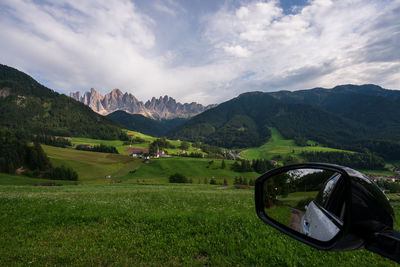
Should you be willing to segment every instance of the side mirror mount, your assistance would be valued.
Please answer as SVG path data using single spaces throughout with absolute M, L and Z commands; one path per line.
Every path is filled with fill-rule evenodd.
M 260 176 L 255 182 L 255 200 L 257 216 L 266 223 L 297 240 L 318 249 L 340 251 L 364 248 L 396 261 L 400 263 L 400 233 L 393 230 L 394 214 L 389 202 L 379 187 L 362 174 L 349 168 L 331 164 L 317 163 L 302 163 L 283 167 L 272 170 Z

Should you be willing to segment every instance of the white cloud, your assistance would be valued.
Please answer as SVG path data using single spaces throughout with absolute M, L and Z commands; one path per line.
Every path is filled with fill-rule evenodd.
M 379 46 L 380 50 L 386 49 L 386 58 L 379 56 L 378 60 L 369 61 L 371 49 L 367 50 L 372 44 L 380 40 L 394 39 L 399 40 L 400 17 L 400 1 L 336 1 L 314 0 L 294 14 L 284 15 L 277 1 L 263 2 L 253 2 L 236 9 L 224 8 L 212 16 L 207 18 L 208 24 L 205 36 L 215 49 L 215 56 L 221 60 L 226 60 L 226 54 L 233 54 L 242 49 L 247 52 L 246 57 L 239 62 L 237 58 L 228 64 L 235 63 L 242 66 L 237 73 L 237 78 L 249 73 L 253 73 L 250 79 L 239 79 L 232 86 L 239 92 L 254 89 L 268 90 L 287 89 L 300 89 L 304 86 L 310 88 L 318 86 L 332 87 L 336 85 L 350 82 L 355 83 L 363 83 L 370 82 L 393 88 L 400 88 L 400 74 L 390 70 L 398 69 L 400 65 L 399 57 L 400 43 L 386 41 Z M 383 23 L 384 27 L 377 27 Z
M 157 10 L 161 12 L 165 13 L 172 16 L 176 16 L 176 11 L 172 8 L 169 7 L 162 3 L 158 2 L 157 2 L 153 4 L 153 7 Z
M 226 46 L 222 48 L 228 53 L 238 57 L 248 57 L 250 55 L 249 51 L 245 48 L 244 48 L 239 45 L 235 45 L 237 46 Z
M 196 10 L 188 11 L 172 0 L 165 2 L 149 2 L 152 8 L 169 15 L 171 23 L 184 23 L 185 36 L 178 35 L 181 24 L 172 24 L 162 29 L 173 27 L 177 44 L 183 36 L 191 49 L 169 47 L 165 49 L 161 36 L 168 37 L 168 31 L 163 35 L 156 35 L 160 26 L 157 14 L 145 13 L 129 0 L 66 0 L 38 2 L 30 0 L 3 0 L 0 4 L 0 32 L 3 38 L 0 44 L 0 62 L 24 70 L 45 81 L 49 87 L 66 92 L 94 87 L 104 93 L 115 87 L 132 93 L 140 99 L 145 100 L 153 96 L 168 94 L 181 101 L 211 103 L 226 100 L 242 92 L 253 90 L 299 89 L 319 86 L 332 87 L 338 84 L 351 83 L 375 83 L 391 89 L 400 89 L 400 0 L 370 1 L 345 1 L 312 0 L 304 7 L 296 7 L 296 13 L 285 14 L 277 1 L 247 2 L 236 8 L 226 5 L 215 12 L 197 20 L 192 16 L 200 16 Z M 196 56 L 187 52 L 196 51 Z M 185 17 L 176 15 L 186 13 Z M 192 30 L 188 31 L 188 24 Z

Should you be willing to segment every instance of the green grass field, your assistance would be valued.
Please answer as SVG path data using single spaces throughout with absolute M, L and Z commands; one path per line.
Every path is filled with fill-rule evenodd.
M 98 145 L 102 144 L 108 146 L 112 146 L 116 147 L 119 153 L 123 155 L 129 154 L 125 151 L 129 148 L 129 145 L 123 145 L 124 142 L 119 140 L 100 140 L 87 138 L 83 138 L 73 137 L 71 143 L 75 146 L 81 144 Z M 146 143 L 131 143 L 132 147 L 143 148 L 148 148 L 150 143 L 157 139 L 156 137 L 149 136 L 141 133 L 128 130 L 127 133 L 128 134 L 135 137 L 139 137 L 147 141 Z M 177 148 L 171 148 L 165 149 L 169 154 L 177 154 L 181 152 L 181 149 L 178 148 L 182 141 L 172 140 L 167 139 L 169 142 Z M 188 153 L 195 152 L 205 154 L 202 152 L 197 150 L 190 145 L 193 144 L 189 142 L 190 146 L 187 151 Z
M 280 200 L 293 207 L 295 207 L 299 201 L 304 199 L 307 198 L 314 198 L 317 196 L 318 192 L 316 191 L 311 191 L 309 192 L 298 192 L 287 194 L 289 195 L 285 197 L 279 196 L 278 195 L 277 199 Z
M 167 182 L 170 175 L 178 172 L 190 178 L 192 178 L 194 183 L 198 183 L 199 178 L 202 184 L 205 177 L 209 180 L 213 177 L 220 183 L 223 183 L 223 179 L 227 178 L 229 184 L 233 184 L 234 177 L 256 178 L 260 175 L 254 172 L 241 173 L 230 170 L 230 167 L 233 163 L 233 161 L 225 160 L 226 165 L 226 169 L 221 169 L 221 160 L 213 159 L 185 158 L 184 157 L 174 157 L 170 158 L 151 159 L 149 163 L 143 163 L 138 167 L 134 173 L 129 173 L 121 177 L 121 179 L 146 179 L 147 182 Z M 212 165 L 208 163 L 212 161 Z
M 378 175 L 391 176 L 396 175 L 396 173 L 392 171 L 388 170 L 358 170 L 361 172 L 365 174 L 371 174 Z
M 79 184 L 109 183 L 111 179 L 106 179 L 106 175 L 111 175 L 124 182 L 137 182 L 137 181 L 149 183 L 167 183 L 170 175 L 178 172 L 192 179 L 194 183 L 198 183 L 198 179 L 203 184 L 206 177 L 208 181 L 214 176 L 218 183 L 223 183 L 224 178 L 227 178 L 229 184 L 233 184 L 234 177 L 256 178 L 260 175 L 254 172 L 246 173 L 240 173 L 229 170 L 233 161 L 226 160 L 226 168 L 221 170 L 221 160 L 178 157 L 151 159 L 149 163 L 144 163 L 142 159 L 133 158 L 126 155 L 122 155 L 84 151 L 66 148 L 60 148 L 43 145 L 43 149 L 49 157 L 54 166 L 64 165 L 73 168 L 79 174 Z
M 348 151 L 325 147 L 317 143 L 312 141 L 307 142 L 312 146 L 300 147 L 295 144 L 294 140 L 288 139 L 284 139 L 282 135 L 278 131 L 276 128 L 270 128 L 271 132 L 271 137 L 269 141 L 263 145 L 259 147 L 255 148 L 250 148 L 242 151 L 240 155 L 244 158 L 249 159 L 256 159 L 261 158 L 268 159 L 272 159 L 277 156 L 285 156 L 289 155 L 295 157 L 299 157 L 299 154 L 304 151 L 306 152 L 315 151 L 333 151 L 348 152 L 353 153 L 350 151 Z
M 264 224 L 256 215 L 254 209 L 254 194 L 252 190 L 227 189 L 223 191 L 212 185 L 159 185 L 108 184 L 104 185 L 93 185 L 46 187 L 22 186 L 0 186 L 0 266 L 47 266 L 51 265 L 86 266 L 230 266 L 352 266 L 398 266 L 393 262 L 364 250 L 348 252 L 329 252 L 319 251 L 292 239 Z M 396 209 L 397 217 L 400 211 Z
M 51 182 L 56 184 L 57 185 L 71 185 L 77 183 L 74 181 L 52 180 L 46 179 L 33 178 L 20 175 L 13 175 L 4 173 L 0 173 L 0 185 L 14 185 L 18 186 L 23 185 L 32 185 L 44 183 L 49 183 Z
M 206 265 L 227 266 L 252 266 L 257 265 L 280 266 L 352 266 L 356 263 L 362 266 L 395 266 L 395 263 L 367 251 L 358 251 L 338 253 L 318 251 L 294 240 L 265 225 L 255 214 L 253 189 L 236 189 L 232 186 L 222 190 L 219 186 L 196 184 L 214 176 L 220 184 L 226 177 L 231 185 L 235 176 L 257 178 L 258 173 L 237 173 L 228 169 L 233 161 L 226 161 L 226 169 L 221 169 L 221 160 L 185 158 L 179 157 L 151 159 L 149 164 L 129 156 L 66 149 L 42 145 L 54 166 L 65 165 L 71 167 L 79 173 L 78 187 L 69 181 L 52 181 L 61 186 L 46 187 L 32 185 L 51 181 L 14 175 L 0 174 L 0 266 L 21 266 L 72 265 L 77 266 L 100 265 L 157 266 L 202 266 Z M 194 184 L 167 184 L 168 175 L 179 172 L 193 179 Z M 284 201 L 296 203 L 309 194 L 314 196 L 316 192 L 307 192 L 300 195 L 290 194 Z M 105 175 L 113 175 L 124 182 L 119 184 L 111 183 Z M 393 204 L 398 219 L 400 215 L 399 205 Z M 280 213 L 283 218 L 289 218 L 287 210 Z M 400 223 L 397 218 L 395 228 L 399 229 Z
M 134 169 L 140 164 L 141 160 L 123 155 L 104 153 L 84 151 L 66 148 L 61 148 L 43 145 L 42 146 L 44 150 L 50 159 L 52 164 L 56 166 L 64 165 L 72 168 L 79 174 L 79 183 L 106 183 L 111 182 L 105 177 L 108 175 L 113 175 L 117 177 L 121 176 Z

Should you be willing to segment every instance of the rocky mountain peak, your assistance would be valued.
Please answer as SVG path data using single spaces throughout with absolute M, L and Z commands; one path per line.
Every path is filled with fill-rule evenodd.
M 114 97 L 120 97 L 124 94 L 117 88 L 116 88 L 111 91 L 111 95 Z
M 178 102 L 173 98 L 167 95 L 158 98 L 154 97 L 144 103 L 131 94 L 126 92 L 124 93 L 117 88 L 114 89 L 109 93 L 103 96 L 91 87 L 90 92 L 86 92 L 82 95 L 79 91 L 74 93 L 70 93 L 70 97 L 87 105 L 92 108 L 95 112 L 106 115 L 118 110 L 122 110 L 132 114 L 139 114 L 156 119 L 163 119 L 184 118 L 194 116 L 202 112 L 216 106 L 214 105 L 204 106 L 195 102 L 182 104 Z

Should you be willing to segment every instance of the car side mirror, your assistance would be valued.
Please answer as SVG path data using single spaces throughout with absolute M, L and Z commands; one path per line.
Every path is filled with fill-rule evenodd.
M 256 211 L 259 218 L 268 224 L 291 237 L 318 249 L 327 250 L 350 250 L 364 248 L 396 261 L 400 262 L 400 233 L 393 230 L 394 216 L 393 210 L 388 200 L 379 187 L 362 174 L 352 169 L 336 165 L 320 163 L 303 163 L 278 168 L 261 175 L 255 182 L 255 197 Z

